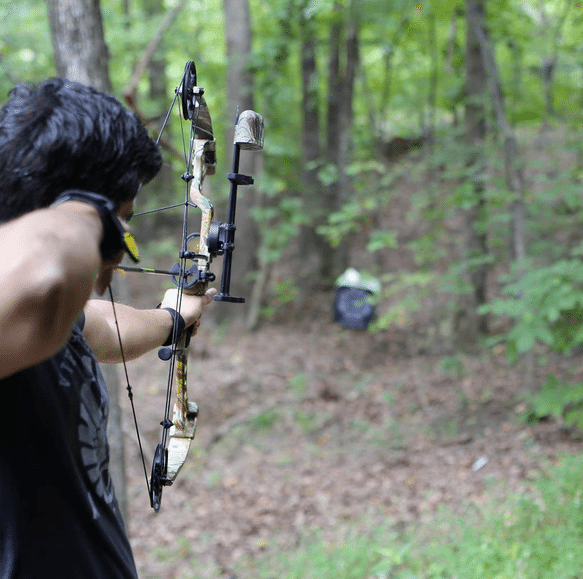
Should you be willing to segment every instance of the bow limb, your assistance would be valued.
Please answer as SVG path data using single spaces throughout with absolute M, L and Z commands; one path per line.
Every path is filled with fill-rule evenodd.
M 195 435 L 198 412 L 197 404 L 188 400 L 187 373 L 188 351 L 192 328 L 187 328 L 180 337 L 175 347 L 175 364 L 174 387 L 176 398 L 173 413 L 172 426 L 169 431 L 167 455 L 167 472 L 164 485 L 172 484 L 186 460 L 191 443 Z M 194 138 L 192 142 L 193 149 L 192 172 L 189 195 L 190 199 L 201 210 L 201 224 L 197 254 L 197 282 L 190 288 L 183 288 L 184 292 L 196 295 L 203 295 L 207 288 L 209 279 L 207 275 L 212 258 L 208 245 L 208 236 L 214 213 L 213 204 L 201 193 L 206 174 L 214 174 L 216 165 L 216 143 L 214 139 L 206 139 Z M 204 98 L 200 97 L 198 126 L 195 132 L 195 136 L 202 132 L 212 137 L 212 126 Z
M 214 174 L 216 166 L 216 144 L 215 140 L 194 139 L 194 153 L 192 166 L 193 174 L 189 195 L 190 199 L 201 210 L 201 223 L 196 262 L 198 271 L 198 282 L 192 289 L 194 294 L 201 295 L 205 293 L 208 283 L 207 276 L 213 256 L 209 248 L 209 234 L 214 214 L 214 208 L 209 199 L 202 194 L 202 188 L 204 179 L 207 174 Z
M 173 413 L 173 425 L 170 429 L 168 447 L 166 485 L 172 484 L 186 460 L 191 443 L 195 435 L 198 412 L 198 405 L 194 402 L 188 402 L 187 381 L 187 368 L 189 332 L 187 329 L 180 337 L 176 348 L 175 384 L 176 400 Z

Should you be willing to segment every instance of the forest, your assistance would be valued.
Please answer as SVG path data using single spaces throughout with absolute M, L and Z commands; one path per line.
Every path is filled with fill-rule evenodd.
M 205 179 L 205 191 L 222 220 L 227 208 L 236 111 L 253 109 L 264 118 L 265 140 L 262 152 L 242 153 L 242 168 L 255 182 L 239 191 L 230 291 L 245 304 L 214 304 L 192 350 L 191 386 L 202 409 L 196 448 L 181 481 L 167 490 L 161 514 L 149 513 L 131 415 L 123 396 L 125 380 L 120 369 L 108 371 L 114 410 L 119 389 L 122 425 L 110 438 L 140 577 L 321 578 L 580 577 L 583 572 L 580 450 L 583 442 L 583 192 L 583 2 L 568 0 L 430 0 L 419 2 L 372 0 L 72 0 L 0 1 L 0 103 L 14 85 L 62 75 L 112 93 L 138 114 L 154 137 L 159 133 L 188 61 L 193 61 L 211 115 L 217 146 L 217 172 Z M 160 175 L 140 192 L 135 209 L 140 212 L 181 203 L 188 127 L 173 113 L 160 144 L 165 163 Z M 139 216 L 132 223 L 146 267 L 169 268 L 178 253 L 183 214 L 173 210 Z M 334 322 L 333 309 L 340 276 L 350 267 L 378 286 L 370 300 L 377 315 L 365 330 L 350 329 Z M 165 377 L 155 355 L 129 364 L 148 449 L 155 445 Z M 128 273 L 116 280 L 117 296 L 139 307 L 149 307 L 171 283 L 163 277 Z

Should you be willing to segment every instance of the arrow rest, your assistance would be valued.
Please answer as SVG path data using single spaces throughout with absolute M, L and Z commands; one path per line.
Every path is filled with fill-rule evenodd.
M 175 263 L 172 267 L 170 271 L 173 274 L 171 278 L 173 283 L 178 287 L 188 291 L 198 284 L 206 284 L 214 282 L 216 278 L 215 274 L 208 270 L 202 271 L 194 264 L 181 274 L 181 267 L 179 263 Z M 192 252 L 181 256 L 187 259 L 192 259 L 192 260 L 205 258 L 206 257 Z M 199 236 L 201 234 L 191 234 L 191 237 Z

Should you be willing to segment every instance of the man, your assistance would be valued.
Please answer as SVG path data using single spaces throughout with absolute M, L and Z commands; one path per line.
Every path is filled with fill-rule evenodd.
M 97 362 L 117 363 L 121 357 L 111 302 L 88 299 L 93 290 L 103 294 L 125 253 L 133 254 L 132 245 L 124 236 L 139 186 L 153 178 L 161 167 L 161 156 L 137 118 L 112 97 L 85 86 L 60 79 L 51 79 L 36 87 L 18 87 L 0 112 L 0 370 L 0 579 L 38 577 L 124 579 L 138 576 L 109 475 L 106 434 L 107 394 Z M 116 308 L 126 360 L 135 358 L 169 340 L 175 315 L 181 315 L 186 326 L 197 325 L 203 309 L 212 300 L 213 290 L 201 297 L 183 296 L 180 314 L 176 312 L 176 289 L 165 293 L 161 308 L 142 311 L 120 305 Z

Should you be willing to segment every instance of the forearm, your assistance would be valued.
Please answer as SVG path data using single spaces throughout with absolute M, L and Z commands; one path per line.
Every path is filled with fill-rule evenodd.
M 0 331 L 3 338 L 0 348 L 0 378 L 48 358 L 62 348 L 69 336 L 72 326 L 90 295 L 101 265 L 99 250 L 101 227 L 99 217 L 90 210 L 75 203 L 76 207 L 47 209 L 36 211 L 0 226 L 0 244 L 2 251 L 0 258 L 2 308 L 0 310 Z
M 176 289 L 166 290 L 160 309 L 139 310 L 123 304 L 115 303 L 115 313 L 111 302 L 107 300 L 90 300 L 85 309 L 86 319 L 84 334 L 99 362 L 112 364 L 121 362 L 120 339 L 121 339 L 125 360 L 135 359 L 145 353 L 162 345 L 170 336 L 173 329 L 174 317 L 163 308 L 176 309 L 178 295 Z M 193 326 L 193 335 L 196 334 L 199 320 L 205 307 L 212 303 L 216 290 L 211 287 L 203 296 L 183 295 L 180 301 L 180 313 L 184 321 L 184 327 Z
M 132 360 L 162 345 L 169 338 L 173 325 L 173 319 L 170 313 L 162 309 L 139 310 L 123 304 L 115 303 L 114 307 L 109 300 L 90 300 L 86 309 L 87 317 L 85 335 L 99 361 L 103 363 L 114 364 L 122 362 L 121 351 L 119 341 L 121 340 L 125 361 Z M 99 327 L 105 322 L 106 326 Z

